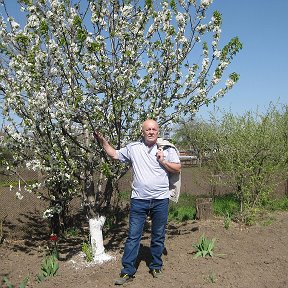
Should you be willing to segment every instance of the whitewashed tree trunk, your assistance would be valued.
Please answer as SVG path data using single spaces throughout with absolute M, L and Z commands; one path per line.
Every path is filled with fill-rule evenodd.
M 94 258 L 93 259 L 95 264 L 101 264 L 104 262 L 109 261 L 113 259 L 114 258 L 106 253 L 105 254 L 105 250 L 103 242 L 103 238 L 102 229 L 104 225 L 106 218 L 103 216 L 99 216 L 101 217 L 93 218 L 89 219 L 89 225 L 91 241 L 91 245 Z

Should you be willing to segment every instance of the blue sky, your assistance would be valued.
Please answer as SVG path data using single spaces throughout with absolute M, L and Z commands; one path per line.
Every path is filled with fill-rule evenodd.
M 241 115 L 247 111 L 257 111 L 265 113 L 267 110 L 270 102 L 275 104 L 279 102 L 283 104 L 288 104 L 288 55 L 287 51 L 288 43 L 288 34 L 287 30 L 288 26 L 288 0 L 214 0 L 211 9 L 219 11 L 222 15 L 223 24 L 222 29 L 222 43 L 226 43 L 231 38 L 237 36 L 243 44 L 243 48 L 234 60 L 229 70 L 234 71 L 240 74 L 240 79 L 233 89 L 221 99 L 214 104 L 225 111 L 230 111 L 234 114 Z M 200 108 L 199 116 L 206 118 L 209 111 L 213 111 L 214 106 Z

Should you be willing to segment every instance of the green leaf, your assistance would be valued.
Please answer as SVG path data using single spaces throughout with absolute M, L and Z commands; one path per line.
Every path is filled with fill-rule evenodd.
M 80 27 L 82 23 L 82 20 L 80 16 L 78 15 L 76 15 L 73 19 L 73 25 L 75 26 L 79 26 Z
M 40 24 L 39 29 L 42 35 L 43 33 L 45 36 L 48 32 L 48 28 L 49 28 L 47 23 L 45 19 L 41 21 Z

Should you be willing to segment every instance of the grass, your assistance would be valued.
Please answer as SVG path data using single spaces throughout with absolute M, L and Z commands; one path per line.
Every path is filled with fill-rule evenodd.
M 273 200 L 268 201 L 265 205 L 266 208 L 271 211 L 288 211 L 288 196 L 282 198 L 278 198 Z
M 12 181 L 1 181 L 0 184 L 0 189 L 1 187 L 5 188 L 3 187 L 8 187 L 12 186 L 14 187 L 18 187 L 19 182 L 17 181 L 19 180 L 16 180 Z M 38 182 L 37 180 L 27 180 L 25 184 L 31 185 Z
M 224 227 L 227 231 L 228 230 L 231 224 L 232 220 L 230 214 L 227 212 L 226 216 L 224 218 Z
M 196 196 L 186 193 L 180 194 L 179 203 L 171 202 L 169 212 L 169 220 L 175 220 L 179 222 L 182 222 L 195 219 L 196 213 Z M 228 229 L 231 221 L 234 214 L 237 214 L 240 210 L 240 205 L 234 195 L 229 194 L 222 196 L 216 197 L 213 202 L 213 211 L 216 216 L 221 216 L 225 217 L 225 228 Z
M 182 193 L 179 198 L 179 202 L 175 203 L 171 201 L 169 211 L 169 221 L 185 222 L 186 221 L 195 219 L 196 213 L 196 196 L 191 194 L 186 193 Z M 224 228 L 228 229 L 233 219 L 239 215 L 240 211 L 240 203 L 234 194 L 225 194 L 227 195 L 218 196 L 214 198 L 213 203 L 213 212 L 215 216 L 219 216 L 224 217 Z M 269 212 L 270 211 L 288 211 L 288 196 L 286 196 L 281 198 L 268 201 L 260 210 Z M 263 219 L 268 221 L 264 224 L 269 225 L 273 219 L 266 220 L 264 216 Z
M 230 219 L 232 216 L 240 212 L 240 204 L 239 200 L 237 200 L 234 194 L 226 194 L 226 195 L 215 197 L 213 203 L 213 209 L 214 213 L 216 216 L 220 216 L 227 217 L 228 214 Z
M 185 195 L 184 193 L 180 195 L 178 203 L 170 202 L 169 212 L 169 216 L 168 217 L 169 221 L 173 221 L 182 222 L 195 219 L 196 214 L 196 210 L 195 201 L 196 197 L 194 195 L 186 194 Z

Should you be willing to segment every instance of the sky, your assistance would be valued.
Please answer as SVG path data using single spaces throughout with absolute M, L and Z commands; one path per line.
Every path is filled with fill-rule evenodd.
M 270 101 L 274 104 L 280 103 L 288 105 L 288 55 L 287 51 L 288 43 L 288 20 L 287 16 L 288 12 L 288 0 L 214 0 L 211 6 L 211 10 L 218 10 L 222 15 L 222 43 L 226 43 L 233 37 L 238 36 L 243 45 L 243 49 L 237 54 L 229 68 L 230 72 L 234 71 L 240 74 L 240 79 L 229 93 L 215 103 L 218 108 L 227 112 L 231 112 L 236 115 L 242 115 L 248 111 L 264 113 L 268 111 Z M 206 118 L 210 111 L 214 112 L 215 108 L 212 104 L 209 108 L 201 107 L 198 116 Z
M 238 36 L 243 45 L 243 49 L 237 54 L 229 68 L 229 73 L 236 71 L 240 75 L 240 79 L 230 92 L 215 103 L 216 108 L 239 115 L 243 114 L 247 111 L 256 111 L 266 113 L 270 103 L 277 104 L 288 104 L 288 94 L 287 90 L 288 74 L 288 55 L 287 51 L 288 43 L 288 35 L 287 31 L 288 25 L 288 0 L 214 0 L 210 8 L 212 11 L 217 10 L 221 13 L 223 22 L 221 40 L 222 45 L 226 44 L 233 37 Z M 209 118 L 209 112 L 216 110 L 213 104 L 208 107 L 201 107 L 197 116 L 204 118 Z M 9 6 L 16 2 L 16 0 L 8 0 Z

